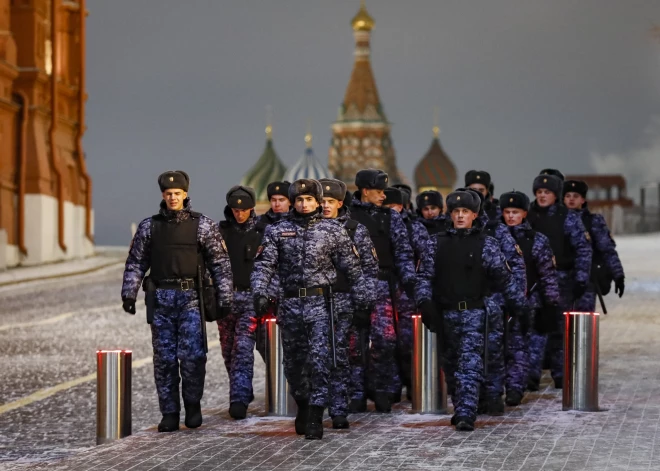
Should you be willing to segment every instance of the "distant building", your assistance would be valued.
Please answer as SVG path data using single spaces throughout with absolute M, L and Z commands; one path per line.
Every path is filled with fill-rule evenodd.
M 87 14 L 84 0 L 73 1 L 47 0 L 1 0 L 0 5 L 0 229 L 6 236 L 6 244 L 0 243 L 7 266 L 29 265 L 87 256 L 94 253 L 93 234 L 92 183 L 87 170 L 82 140 L 85 129 L 85 18 Z
M 314 153 L 312 145 L 312 135 L 309 131 L 305 136 L 306 149 L 301 157 L 294 166 L 289 169 L 285 174 L 284 179 L 290 182 L 293 182 L 299 179 L 312 179 L 331 178 L 331 175 L 325 167 L 319 162 Z
M 581 180 L 586 182 L 589 188 L 587 196 L 587 200 L 591 209 L 595 210 L 614 207 L 614 206 L 631 207 L 635 204 L 627 195 L 627 184 L 625 179 L 622 175 L 614 174 L 593 174 L 591 175 L 566 175 L 565 180 Z
M 415 183 L 418 193 L 428 190 L 434 190 L 439 191 L 445 197 L 456 188 L 456 184 L 457 174 L 456 169 L 450 158 L 444 150 L 439 139 L 439 128 L 436 124 L 433 129 L 433 138 L 429 149 L 417 165 L 414 174 Z

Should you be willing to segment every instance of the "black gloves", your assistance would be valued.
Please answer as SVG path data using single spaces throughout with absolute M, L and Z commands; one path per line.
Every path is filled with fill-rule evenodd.
M 578 282 L 574 285 L 572 293 L 573 295 L 573 299 L 576 300 L 580 299 L 585 293 L 587 287 L 585 283 L 582 283 Z
M 370 322 L 371 312 L 366 310 L 356 310 L 353 315 L 353 319 L 352 324 L 358 329 L 366 329 L 370 327 Z
M 223 305 L 222 305 L 218 307 L 218 319 L 216 320 L 221 320 L 226 318 L 227 317 L 231 314 L 232 310 L 231 306 Z
M 623 295 L 625 287 L 624 278 L 625 277 L 621 277 L 614 280 L 615 284 L 615 293 L 619 295 L 620 299 Z
M 420 303 L 419 308 L 423 324 L 432 332 L 436 332 L 437 311 L 433 302 L 429 300 Z
M 123 300 L 123 304 L 122 306 L 124 311 L 129 314 L 134 315 L 136 314 L 136 300 L 134 299 L 128 298 L 124 298 Z
M 269 299 L 265 296 L 260 296 L 258 295 L 254 297 L 254 310 L 257 318 L 263 317 L 268 311 L 270 303 Z

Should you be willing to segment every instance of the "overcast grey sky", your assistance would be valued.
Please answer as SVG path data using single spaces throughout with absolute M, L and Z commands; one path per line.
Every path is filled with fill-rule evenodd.
M 431 142 L 433 107 L 439 106 L 441 140 L 462 176 L 470 168 L 486 169 L 492 173 L 498 194 L 513 187 L 530 192 L 532 179 L 542 167 L 557 167 L 567 173 L 602 171 L 627 171 L 632 193 L 640 179 L 660 179 L 660 100 L 660 44 L 650 39 L 649 29 L 660 20 L 659 0 L 450 0 L 367 0 L 367 8 L 377 23 L 372 38 L 372 63 L 384 108 L 393 125 L 392 136 L 400 167 L 409 178 Z M 349 22 L 359 7 L 359 0 L 90 0 L 88 30 L 88 131 L 84 139 L 88 163 L 93 178 L 97 244 L 129 244 L 129 225 L 156 212 L 160 197 L 155 178 L 162 170 L 181 169 L 190 173 L 192 205 L 215 219 L 221 218 L 227 189 L 238 182 L 264 149 L 265 105 L 273 106 L 275 147 L 285 165 L 292 165 L 303 152 L 306 118 L 311 118 L 316 155 L 326 163 L 331 124 L 337 114 L 352 67 L 353 36 Z M 632 162 L 622 166 L 622 157 Z

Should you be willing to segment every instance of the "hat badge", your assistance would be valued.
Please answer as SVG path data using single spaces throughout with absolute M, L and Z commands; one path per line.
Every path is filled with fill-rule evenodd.
M 481 176 L 480 175 L 476 175 L 476 179 L 479 180 L 480 180 Z
M 461 199 L 461 197 L 459 196 L 457 196 L 457 200 L 460 201 Z
M 240 200 L 239 198 L 237 201 L 238 204 L 241 204 L 242 202 L 241 198 Z
M 325 189 L 329 191 L 330 190 L 330 186 L 328 185 L 326 185 Z
M 515 200 L 512 198 L 511 197 L 509 201 L 512 202 Z
M 278 186 L 276 186 L 275 189 L 277 191 L 281 188 Z
M 385 177 L 385 182 L 388 182 L 388 177 Z
M 170 176 L 169 179 L 170 182 L 173 182 L 174 181 L 174 177 Z
M 572 183 L 572 187 L 575 187 L 575 183 Z
M 543 181 L 543 183 L 547 183 L 547 179 L 546 177 Z
M 427 200 L 428 200 L 428 196 L 425 196 L 424 199 Z
M 306 185 L 304 184 L 306 183 L 302 183 L 301 186 L 301 188 L 305 188 Z

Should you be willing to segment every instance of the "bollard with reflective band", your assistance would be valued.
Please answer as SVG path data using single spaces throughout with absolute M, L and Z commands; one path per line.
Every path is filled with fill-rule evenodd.
M 576 312 L 564 312 L 565 320 L 564 350 L 565 352 L 563 393 L 563 410 L 598 411 L 598 374 L 599 352 L 599 321 L 600 315 L 596 313 Z
M 266 344 L 266 411 L 269 416 L 282 416 L 295 417 L 297 411 L 297 407 L 295 401 L 290 393 L 289 386 L 284 373 L 283 360 L 283 353 L 280 334 L 280 330 L 275 318 L 265 318 Z
M 412 372 L 412 408 L 413 412 L 424 414 L 445 414 L 447 409 L 447 397 L 444 373 L 441 368 L 440 361 L 440 348 L 438 336 L 427 329 L 422 322 L 420 315 L 413 315 L 413 349 Z
M 131 406 L 131 378 L 132 352 L 128 350 L 97 350 L 97 444 L 107 443 L 131 435 L 132 431 Z

